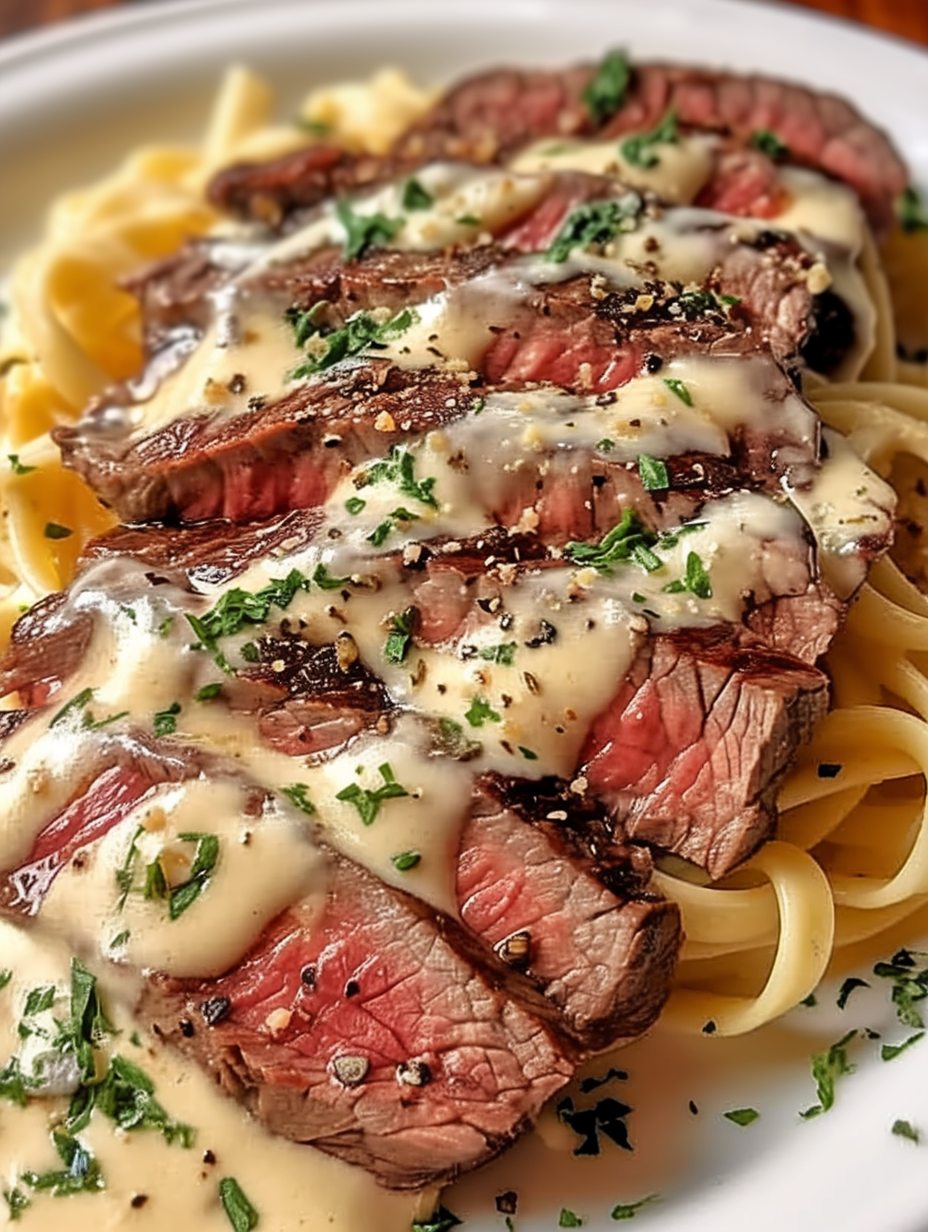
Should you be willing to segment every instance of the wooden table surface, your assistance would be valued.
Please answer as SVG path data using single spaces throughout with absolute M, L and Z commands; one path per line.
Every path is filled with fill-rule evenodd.
M 783 0 L 789 3 L 845 17 L 895 34 L 928 46 L 928 0 Z M 120 3 L 144 4 L 145 0 L 0 0 L 0 36 L 34 26 L 62 20 L 73 14 L 114 7 Z M 742 0 L 746 7 L 753 0 Z

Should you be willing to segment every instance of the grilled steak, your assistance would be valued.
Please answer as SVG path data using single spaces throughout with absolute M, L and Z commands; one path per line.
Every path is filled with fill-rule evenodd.
M 529 141 L 541 137 L 595 134 L 606 139 L 631 131 L 650 130 L 672 109 L 683 128 L 728 134 L 746 144 L 757 131 L 771 131 L 787 147 L 789 158 L 843 180 L 856 190 L 876 226 L 885 227 L 892 220 L 894 200 L 907 184 L 907 171 L 886 134 L 865 120 L 847 101 L 775 79 L 661 64 L 634 65 L 631 85 L 619 104 L 604 108 L 608 113 L 599 120 L 583 97 L 595 70 L 585 66 L 557 72 L 502 69 L 480 74 L 453 87 L 397 144 L 396 153 L 401 158 L 424 160 L 437 157 L 501 159 Z
M 335 858 L 323 914 L 292 909 L 278 921 L 238 967 L 219 979 L 195 982 L 154 977 L 144 992 L 140 1012 L 158 1034 L 209 1069 L 227 1092 L 242 1100 L 272 1131 L 366 1167 L 386 1186 L 409 1190 L 447 1181 L 504 1150 L 571 1075 L 574 1063 L 539 1020 L 510 1000 L 496 977 L 467 960 L 466 945 L 450 920 L 437 927 L 433 913 L 360 869 Z

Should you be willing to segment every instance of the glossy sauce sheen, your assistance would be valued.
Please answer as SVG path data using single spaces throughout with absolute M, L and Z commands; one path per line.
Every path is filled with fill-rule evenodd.
M 244 956 L 276 915 L 294 901 L 324 904 L 328 857 L 312 837 L 317 826 L 330 846 L 444 912 L 455 914 L 454 863 L 475 777 L 489 769 L 526 778 L 572 775 L 589 726 L 608 704 L 650 631 L 738 622 L 751 593 L 791 592 L 790 561 L 807 560 L 812 530 L 824 570 L 839 593 L 848 594 L 863 580 L 858 543 L 892 503 L 888 489 L 837 439 L 814 477 L 772 493 L 736 491 L 706 506 L 695 529 L 662 549 L 654 573 L 627 563 L 606 574 L 556 555 L 545 568 L 489 569 L 503 599 L 498 612 L 469 611 L 463 625 L 393 664 L 383 655 L 391 621 L 410 603 L 410 581 L 397 556 L 405 544 L 480 539 L 512 476 L 539 459 L 583 450 L 622 464 L 692 452 L 727 457 L 734 432 L 775 422 L 802 445 L 816 440 L 817 420 L 798 396 L 770 397 L 772 360 L 696 356 L 672 360 L 658 375 L 640 375 L 607 399 L 543 390 L 489 394 L 481 411 L 409 442 L 417 478 L 434 478 L 433 501 L 415 501 L 390 479 L 368 482 L 369 463 L 345 475 L 327 500 L 322 533 L 308 544 L 264 558 L 222 585 L 151 585 L 144 566 L 123 560 L 91 565 L 72 590 L 58 620 L 66 627 L 88 612 L 94 625 L 88 652 L 48 709 L 29 720 L 4 743 L 12 767 L 0 774 L 0 867 L 21 865 L 101 751 L 151 734 L 156 714 L 173 711 L 173 741 L 223 763 L 219 779 L 188 773 L 150 784 L 119 823 L 58 875 L 30 932 L 0 923 L 0 954 L 15 976 L 0 994 L 0 1060 L 19 1048 L 15 1028 L 28 988 L 47 981 L 65 988 L 69 953 L 80 953 L 103 977 L 103 991 L 124 1039 L 132 1033 L 133 969 L 153 969 L 181 977 L 219 975 Z M 390 246 L 417 252 L 477 240 L 480 227 L 497 232 L 544 198 L 556 169 L 596 171 L 679 204 L 595 256 L 577 249 L 560 265 L 525 256 L 422 304 L 411 327 L 376 353 L 404 366 L 466 370 L 486 347 L 489 310 L 501 319 L 536 286 L 588 272 L 619 288 L 640 283 L 639 261 L 658 244 L 658 273 L 684 282 L 702 279 L 732 242 L 767 225 L 690 208 L 711 170 L 712 138 L 687 138 L 668 148 L 652 171 L 633 166 L 603 143 L 546 143 L 522 153 L 510 170 L 435 164 L 416 175 L 434 203 L 416 214 L 402 210 L 402 182 L 385 186 L 354 203 L 359 212 L 406 217 Z M 145 1044 L 138 1056 L 171 1114 L 198 1127 L 196 1148 L 168 1147 L 156 1132 L 117 1136 L 97 1117 L 85 1134 L 108 1179 L 105 1193 L 58 1200 L 36 1197 L 29 1228 L 118 1226 L 134 1193 L 148 1196 L 130 1217 L 133 1228 L 228 1227 L 216 1199 L 216 1176 L 238 1176 L 267 1228 L 344 1231 L 401 1229 L 433 1201 L 387 1194 L 363 1172 L 271 1136 L 168 1050 Z M 297 590 L 284 615 L 317 645 L 350 633 L 362 664 L 382 680 L 397 713 L 384 731 L 372 726 L 331 756 L 297 758 L 258 743 L 254 720 L 217 698 L 197 701 L 196 692 L 227 677 L 195 640 L 187 616 L 201 617 L 234 587 L 254 592 L 294 570 L 310 580 L 320 567 L 345 584 Z M 300 357 L 290 329 L 247 284 L 261 269 L 346 237 L 331 205 L 301 229 L 267 247 L 230 231 L 214 255 L 239 273 L 215 298 L 214 322 L 199 342 L 177 341 L 191 356 L 131 413 L 139 436 L 194 407 L 219 417 L 248 414 L 247 396 L 228 393 L 231 376 L 244 373 L 249 395 L 281 396 Z M 792 203 L 775 225 L 795 231 L 855 312 L 860 343 L 848 371 L 859 370 L 871 342 L 873 313 L 856 264 L 864 239 L 859 210 L 847 191 L 811 173 L 784 169 L 780 176 Z M 206 890 L 175 920 L 162 900 L 119 892 L 118 874 L 136 854 L 139 869 L 158 859 L 182 881 L 191 870 L 191 833 L 218 838 L 219 857 Z M 47 1131 L 63 1095 L 1 1110 L 0 1178 L 11 1186 L 22 1169 L 53 1167 Z M 353 784 L 375 790 L 386 764 L 406 795 L 385 801 L 373 825 L 337 794 Z M 480 745 L 467 762 L 434 756 L 434 723 L 449 719 Z M 712 579 L 711 598 L 664 589 L 684 572 L 688 554 L 696 552 Z M 250 626 L 220 641 L 227 662 L 241 669 L 259 629 Z M 400 504 L 413 512 L 376 544 L 370 537 Z M 85 689 L 93 701 L 49 723 Z M 82 726 L 86 711 L 113 722 L 94 732 Z M 316 809 L 311 818 L 292 796 L 296 784 Z M 404 872 L 394 858 L 412 850 L 421 858 Z M 455 602 L 452 548 L 444 583 Z M 494 717 L 466 718 L 477 701 Z M 687 388 L 688 401 L 671 392 L 668 379 Z M 534 530 L 530 506 L 519 529 Z M 542 620 L 557 634 L 538 640 Z

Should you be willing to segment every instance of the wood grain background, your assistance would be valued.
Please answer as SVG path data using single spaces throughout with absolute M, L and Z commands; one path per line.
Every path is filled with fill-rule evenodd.
M 789 3 L 845 17 L 928 46 L 928 0 L 783 0 Z M 120 3 L 144 4 L 145 0 L 0 0 L 0 36 L 43 24 L 59 21 L 75 14 L 114 7 Z M 753 1 L 742 0 L 746 7 Z M 181 7 L 184 0 L 175 0 Z

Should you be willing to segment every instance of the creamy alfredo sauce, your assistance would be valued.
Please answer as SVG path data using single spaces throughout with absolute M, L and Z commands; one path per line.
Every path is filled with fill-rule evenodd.
M 279 911 L 297 900 L 323 906 L 329 857 L 318 839 L 449 914 L 455 914 L 454 858 L 475 777 L 488 769 L 529 778 L 572 775 L 586 733 L 631 665 L 648 632 L 738 620 L 748 599 L 804 588 L 810 526 L 838 588 L 848 593 L 859 580 L 858 539 L 873 530 L 874 504 L 891 506 L 875 477 L 837 440 L 810 487 L 807 475 L 774 495 L 734 491 L 649 547 L 649 557 L 598 567 L 561 551 L 543 568 L 490 563 L 476 592 L 454 570 L 455 544 L 488 533 L 510 478 L 543 460 L 583 451 L 633 466 L 692 450 L 725 457 L 734 431 L 776 423 L 800 443 L 813 441 L 818 425 L 800 398 L 771 390 L 770 361 L 693 356 L 598 399 L 544 390 L 489 395 L 476 412 L 408 444 L 419 494 L 404 487 L 393 456 L 375 481 L 369 463 L 345 475 L 326 503 L 323 533 L 304 546 L 278 550 L 223 585 L 152 584 L 141 564 L 107 561 L 86 570 L 57 619 L 65 626 L 87 613 L 93 622 L 90 649 L 47 713 L 29 720 L 5 742 L 0 787 L 0 867 L 17 867 L 82 784 L 113 764 L 127 747 L 142 761 L 154 733 L 176 748 L 176 766 L 144 784 L 123 818 L 60 873 L 31 928 L 0 925 L 2 964 L 13 974 L 0 995 L 0 1053 L 33 1065 L 36 1043 L 17 1034 L 30 989 L 46 983 L 66 998 L 68 955 L 78 952 L 105 975 L 101 989 L 121 1034 L 106 1043 L 144 1067 L 169 1114 L 197 1127 L 196 1147 L 169 1146 L 155 1130 L 116 1134 L 96 1113 L 82 1136 L 107 1177 L 105 1192 L 68 1198 L 68 1225 L 120 1226 L 127 1209 L 138 1228 L 224 1227 L 215 1178 L 237 1175 L 267 1227 L 358 1228 L 399 1229 L 432 1203 L 385 1194 L 364 1173 L 270 1136 L 168 1051 L 132 1042 L 133 970 L 156 969 L 179 977 L 218 974 L 240 960 Z M 591 142 L 525 153 L 511 170 L 436 164 L 417 173 L 429 206 L 406 210 L 403 183 L 387 185 L 353 203 L 357 211 L 401 220 L 389 244 L 412 251 L 484 239 L 545 197 L 554 168 L 594 169 L 683 205 L 648 217 L 599 256 L 576 249 L 559 265 L 528 256 L 427 301 L 379 353 L 408 366 L 435 366 L 435 334 L 447 369 L 465 371 L 487 344 L 486 321 L 507 315 L 536 285 L 590 271 L 611 286 L 637 286 L 646 254 L 665 278 L 699 280 L 736 238 L 764 225 L 688 208 L 709 172 L 712 141 L 695 137 L 668 148 L 650 174 Z M 219 416 L 247 414 L 249 398 L 286 393 L 299 357 L 291 329 L 248 284 L 266 267 L 347 236 L 334 207 L 324 206 L 305 227 L 266 249 L 228 238 L 215 255 L 240 272 L 216 297 L 213 323 L 202 339 L 178 337 L 176 352 L 193 352 L 134 412 L 139 434 L 195 407 Z M 253 719 L 238 708 L 232 670 L 254 662 L 253 640 L 286 618 L 313 644 L 334 643 L 381 679 L 397 711 L 330 753 L 296 758 L 261 743 Z M 859 214 L 837 187 L 808 172 L 782 171 L 793 204 L 777 223 L 794 229 L 855 309 L 865 343 L 868 302 L 854 279 L 862 235 Z M 74 1082 L 60 1073 L 41 1099 L 2 1108 L 0 1150 L 7 1188 L 25 1171 L 55 1167 L 47 1132 Z M 290 575 L 300 582 L 267 616 L 267 629 L 246 623 L 204 648 L 190 625 L 238 592 L 257 593 Z M 418 639 L 399 654 L 386 648 L 410 604 L 460 606 L 452 635 L 430 644 Z M 204 877 L 184 912 L 172 919 L 163 896 L 144 897 L 139 879 L 155 864 L 170 891 Z M 404 572 L 398 556 L 431 539 L 443 543 L 444 577 Z M 367 825 L 348 789 L 375 792 L 389 781 L 402 787 Z M 38 1195 L 28 1215 L 33 1227 L 57 1227 L 63 1200 Z M 533 531 L 538 517 L 529 502 L 516 529 Z

